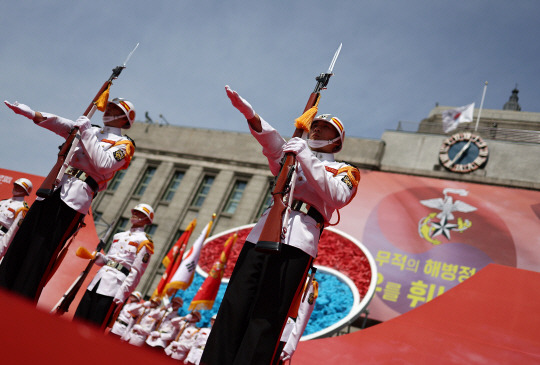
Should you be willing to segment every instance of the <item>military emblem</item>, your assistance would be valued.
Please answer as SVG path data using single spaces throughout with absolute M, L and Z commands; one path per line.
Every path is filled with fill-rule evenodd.
M 113 153 L 114 157 L 117 161 L 120 161 L 125 158 L 126 152 L 120 149 L 116 151 Z
M 437 198 L 419 201 L 422 205 L 439 210 L 441 212 L 433 212 L 420 219 L 418 227 L 418 232 L 421 237 L 434 245 L 438 245 L 442 242 L 435 237 L 442 235 L 448 240 L 451 238 L 451 232 L 453 231 L 462 233 L 473 225 L 470 220 L 457 217 L 457 221 L 454 222 L 455 217 L 453 213 L 458 212 L 466 213 L 475 211 L 477 208 L 460 200 L 454 200 L 450 193 L 462 196 L 468 196 L 468 190 L 447 188 L 443 190 L 443 198 Z
M 350 190 L 352 190 L 354 186 L 353 185 L 353 184 L 348 176 L 346 176 L 342 178 L 342 180 L 347 186 Z
M 145 253 L 145 255 L 144 255 L 142 260 L 144 264 L 145 263 L 149 263 L 148 262 L 150 258 L 150 254 L 149 253 Z
M 313 305 L 314 301 L 314 294 L 312 291 L 309 295 L 308 300 L 309 305 Z

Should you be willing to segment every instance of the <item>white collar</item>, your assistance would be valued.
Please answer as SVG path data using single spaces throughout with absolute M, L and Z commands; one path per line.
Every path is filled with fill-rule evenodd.
M 121 128 L 108 126 L 105 126 L 101 128 L 101 132 L 104 133 L 114 134 L 115 135 L 120 136 L 122 135 Z
M 322 161 L 334 162 L 335 161 L 334 154 L 332 153 L 327 153 L 315 151 L 311 151 L 313 155 Z
M 137 227 L 133 228 L 133 226 L 130 230 L 130 232 L 144 232 L 145 226 L 141 227 Z

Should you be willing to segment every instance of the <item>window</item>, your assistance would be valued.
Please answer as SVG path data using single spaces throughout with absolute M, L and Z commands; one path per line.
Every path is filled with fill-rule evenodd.
M 120 218 L 117 223 L 116 226 L 108 239 L 106 243 L 106 247 L 102 250 L 107 253 L 112 243 L 114 235 L 120 232 L 126 231 L 128 226 L 129 221 L 131 220 L 127 218 Z
M 184 172 L 182 171 L 175 171 L 162 197 L 161 196 L 161 201 L 164 201 L 169 202 L 173 199 L 174 195 L 178 188 L 184 176 Z
M 215 177 L 210 175 L 206 175 L 203 179 L 195 196 L 191 204 L 191 207 L 201 207 L 203 204 L 215 179 Z
M 241 199 L 245 189 L 247 185 L 247 182 L 242 180 L 237 180 L 235 183 L 224 209 L 223 213 L 234 214 Z
M 144 230 L 145 232 L 146 233 L 151 236 L 154 234 L 157 229 L 158 225 L 154 224 L 149 224 L 151 225 L 147 225 Z
M 98 222 L 101 218 L 103 214 L 103 213 L 95 211 L 92 212 L 94 222 Z
M 272 197 L 273 185 L 274 184 L 270 183 L 265 194 L 265 197 L 259 209 L 255 218 L 257 220 L 263 213 L 272 203 L 273 199 Z
M 152 178 L 156 171 L 156 167 L 151 166 L 147 167 L 147 168 L 136 189 L 135 188 L 134 196 L 142 196 L 146 190 Z
M 116 191 L 125 174 L 126 170 L 124 169 L 116 172 L 113 178 L 109 183 L 107 189 L 109 191 Z

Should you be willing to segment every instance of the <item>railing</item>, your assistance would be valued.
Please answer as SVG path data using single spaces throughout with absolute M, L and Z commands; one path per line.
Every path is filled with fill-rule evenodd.
M 534 130 L 527 130 L 479 126 L 475 133 L 486 139 L 498 140 L 529 143 L 540 143 L 540 131 Z M 440 123 L 424 123 L 400 121 L 396 129 L 398 131 L 424 133 L 429 134 L 448 135 L 461 132 L 475 132 L 474 124 L 465 124 L 453 131 L 445 134 Z

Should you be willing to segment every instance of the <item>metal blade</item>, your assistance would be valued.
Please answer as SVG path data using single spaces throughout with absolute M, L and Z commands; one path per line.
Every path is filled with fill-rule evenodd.
M 139 44 L 138 42 L 134 49 L 130 52 L 125 61 L 123 64 L 123 66 L 124 68 L 131 57 L 132 55 L 138 47 L 139 45 Z
M 330 65 L 327 73 L 330 74 L 332 73 L 335 63 L 338 57 L 342 47 L 342 43 L 340 43 L 340 45 L 335 53 Z

